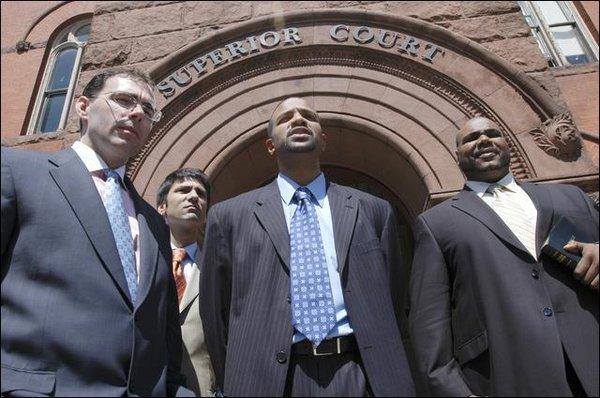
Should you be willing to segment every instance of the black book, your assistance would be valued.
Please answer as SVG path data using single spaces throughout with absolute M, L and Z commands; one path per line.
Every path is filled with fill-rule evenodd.
M 555 221 L 555 223 L 548 235 L 542 246 L 541 251 L 548 256 L 559 263 L 574 270 L 582 257 L 578 255 L 567 251 L 562 247 L 572 240 L 577 240 L 575 233 L 575 229 L 572 223 L 565 218 L 561 216 Z

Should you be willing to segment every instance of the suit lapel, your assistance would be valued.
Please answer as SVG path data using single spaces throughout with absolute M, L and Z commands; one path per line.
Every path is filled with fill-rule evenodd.
M 179 312 L 182 313 L 191 305 L 194 300 L 199 294 L 200 272 L 198 265 L 200 265 L 196 260 L 196 266 L 192 266 L 192 272 L 190 281 L 187 285 L 179 307 Z
M 107 271 L 117 286 L 122 296 L 126 298 L 127 303 L 131 306 L 131 300 L 124 273 L 112 231 L 105 208 L 91 177 L 83 163 L 71 148 L 53 155 L 48 161 L 57 166 L 49 172 L 65 197 L 79 221 Z
M 140 265 L 140 271 L 138 286 L 138 298 L 136 307 L 143 303 L 153 283 L 157 268 L 158 260 L 158 243 L 157 239 L 153 233 L 154 228 L 151 224 L 151 220 L 149 215 L 145 214 L 144 210 L 143 200 L 138 194 L 130 180 L 126 176 L 125 184 L 132 199 L 135 207 L 139 229 Z
M 542 193 L 540 188 L 534 184 L 523 182 L 519 184 L 531 199 L 537 209 L 536 228 L 536 251 L 539 255 L 541 247 L 549 232 L 553 219 L 554 212 L 552 200 L 549 194 Z
M 265 187 L 256 203 L 255 213 L 259 221 L 265 229 L 277 252 L 289 273 L 290 245 L 290 240 L 284 213 L 280 192 L 275 179 L 274 181 Z
M 334 234 L 336 253 L 338 261 L 338 270 L 341 276 L 344 268 L 357 216 L 358 208 L 358 201 L 353 197 L 351 193 L 340 186 L 336 184 L 328 184 L 327 194 L 330 205 Z
M 474 192 L 467 188 L 462 190 L 459 194 L 452 198 L 452 206 L 466 213 L 480 222 L 499 238 L 505 242 L 531 256 L 529 252 L 497 214 L 480 198 Z

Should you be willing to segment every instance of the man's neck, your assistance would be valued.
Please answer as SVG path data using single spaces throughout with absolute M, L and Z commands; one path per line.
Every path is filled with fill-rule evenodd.
M 306 186 L 316 178 L 321 173 L 320 164 L 318 163 L 310 165 L 303 165 L 303 167 L 297 167 L 296 165 L 292 166 L 283 164 L 279 161 L 279 172 L 285 175 L 294 181 L 301 186 Z
M 189 245 L 197 242 L 197 237 L 198 239 L 197 233 L 196 235 L 192 234 L 181 235 L 177 236 L 171 232 L 171 244 L 176 247 L 179 248 L 183 248 Z
M 125 165 L 128 159 L 116 159 L 101 153 L 95 146 L 88 136 L 84 135 L 78 140 L 87 146 L 95 152 L 97 156 L 103 160 L 110 169 L 115 170 L 120 167 Z

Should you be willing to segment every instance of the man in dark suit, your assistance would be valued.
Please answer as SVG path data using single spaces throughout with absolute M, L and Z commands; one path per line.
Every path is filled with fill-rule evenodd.
M 98 73 L 88 84 L 76 104 L 83 135 L 71 148 L 52 154 L 3 149 L 1 160 L 1 237 L 2 273 L 1 298 L 2 396 L 157 396 L 194 394 L 183 387 L 186 379 L 179 373 L 181 341 L 174 281 L 170 269 L 171 255 L 168 230 L 161 216 L 139 196 L 131 182 L 124 174 L 126 161 L 138 153 L 148 138 L 153 123 L 160 118 L 152 90 L 153 85 L 146 75 L 134 70 Z
M 266 145 L 269 153 L 277 158 L 279 176 L 267 185 L 216 205 L 209 211 L 204 248 L 200 307 L 207 343 L 218 385 L 227 396 L 315 396 L 414 395 L 414 388 L 401 339 L 396 316 L 401 315 L 401 292 L 398 288 L 401 264 L 396 225 L 391 207 L 387 202 L 357 190 L 327 182 L 320 170 L 320 156 L 325 148 L 325 135 L 322 131 L 318 115 L 304 99 L 289 98 L 277 106 L 269 123 Z
M 537 185 L 515 181 L 509 170 L 509 147 L 498 126 L 489 119 L 479 117 L 470 120 L 457 136 L 457 157 L 467 180 L 465 187 L 457 196 L 419 215 L 414 229 L 416 245 L 410 284 L 410 331 L 419 370 L 430 390 L 426 393 L 437 396 L 468 396 L 472 394 L 495 396 L 598 396 L 598 213 L 587 196 L 576 187 L 565 185 Z M 582 241 L 567 245 L 567 249 L 584 255 L 574 271 L 541 254 L 541 246 L 558 216 L 566 217 L 575 227 L 574 235 Z
M 199 247 L 203 241 L 207 210 L 210 199 L 210 184 L 207 175 L 198 169 L 182 168 L 169 174 L 159 188 L 157 196 L 158 212 L 163 215 L 170 229 L 171 245 L 173 252 L 173 273 L 176 285 L 179 304 L 179 318 L 184 346 L 181 365 L 182 372 L 186 378 L 188 387 L 199 396 L 201 392 L 204 396 L 212 395 L 214 388 L 214 376 L 204 337 L 199 311 L 199 283 L 201 271 L 200 260 L 201 251 Z

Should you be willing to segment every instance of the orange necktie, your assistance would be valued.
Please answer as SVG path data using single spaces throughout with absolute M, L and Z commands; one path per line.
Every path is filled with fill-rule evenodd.
M 181 303 L 182 298 L 187 284 L 186 282 L 181 263 L 187 256 L 185 249 L 173 249 L 173 264 L 172 262 L 173 269 L 172 269 L 174 277 L 176 284 L 178 303 Z

